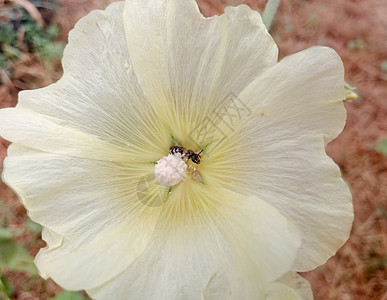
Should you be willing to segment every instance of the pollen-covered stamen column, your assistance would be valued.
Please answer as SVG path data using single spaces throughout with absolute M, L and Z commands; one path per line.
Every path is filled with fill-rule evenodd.
M 169 154 L 158 161 L 155 167 L 155 176 L 159 183 L 165 186 L 174 186 L 181 182 L 185 180 L 187 172 L 187 168 L 188 166 L 186 162 L 182 159 L 182 155 L 179 153 L 175 153 L 173 154 Z
M 196 153 L 192 150 L 179 146 L 171 146 L 169 154 L 158 161 L 155 167 L 155 176 L 159 183 L 163 185 L 172 187 L 185 180 L 187 175 L 190 174 L 192 179 L 203 183 L 200 173 L 195 166 L 191 164 L 200 165 L 201 157 L 200 153 L 204 150 L 202 149 L 200 152 Z M 191 159 L 192 163 L 190 163 Z

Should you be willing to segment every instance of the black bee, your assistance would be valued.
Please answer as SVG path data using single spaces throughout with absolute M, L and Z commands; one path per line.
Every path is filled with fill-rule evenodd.
M 178 153 L 181 154 L 182 158 L 189 160 L 190 158 L 194 163 L 199 164 L 200 164 L 201 157 L 200 154 L 203 150 L 199 151 L 201 152 L 195 153 L 193 150 L 184 148 L 185 147 L 177 146 L 171 146 L 170 149 L 170 154 L 174 154 Z

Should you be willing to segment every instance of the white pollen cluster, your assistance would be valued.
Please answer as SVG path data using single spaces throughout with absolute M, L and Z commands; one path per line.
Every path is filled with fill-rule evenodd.
M 161 184 L 165 186 L 172 186 L 176 185 L 182 181 L 184 181 L 186 176 L 187 165 L 182 159 L 179 153 L 171 154 L 160 159 L 157 163 L 155 167 L 155 176 L 158 181 Z

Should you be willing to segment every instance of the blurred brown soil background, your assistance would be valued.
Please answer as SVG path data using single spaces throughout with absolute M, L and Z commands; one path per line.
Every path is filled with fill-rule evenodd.
M 280 58 L 315 45 L 329 46 L 336 50 L 343 60 L 346 72 L 346 81 L 356 87 L 359 98 L 345 104 L 348 113 L 347 122 L 344 130 L 339 137 L 328 145 L 327 152 L 341 168 L 343 176 L 352 190 L 355 216 L 352 232 L 349 241 L 327 263 L 309 272 L 303 274 L 311 283 L 314 293 L 315 299 L 355 299 L 387 300 L 387 157 L 376 150 L 378 143 L 387 137 L 387 3 L 383 0 L 327 0 L 323 1 L 311 0 L 282 0 L 270 31 L 279 46 Z M 12 77 L 0 72 L 0 108 L 14 106 L 17 102 L 17 93 L 21 90 L 46 86 L 60 78 L 61 70 L 59 61 L 52 61 L 49 65 L 40 58 L 26 52 L 12 67 Z M 14 287 L 13 299 L 46 299 L 56 295 L 62 290 L 50 280 L 44 281 L 38 277 L 30 278 L 24 272 L 5 271 L 6 276 Z M 67 33 L 73 27 L 77 20 L 95 8 L 105 8 L 110 1 L 106 0 L 58 0 L 58 7 L 53 22 L 60 26 L 59 40 L 67 41 Z M 15 229 L 26 228 L 26 212 L 12 191 L 0 182 L 1 217 L 6 219 L 7 228 Z M 204 15 L 221 14 L 225 6 L 244 3 L 262 12 L 265 5 L 265 0 L 197 0 Z M 17 242 L 24 244 L 33 256 L 44 244 L 38 235 L 25 229 L 25 234 L 18 237 Z M 8 143 L 0 138 L 0 162 L 5 158 Z M 29 279 L 31 282 L 27 291 L 24 285 Z

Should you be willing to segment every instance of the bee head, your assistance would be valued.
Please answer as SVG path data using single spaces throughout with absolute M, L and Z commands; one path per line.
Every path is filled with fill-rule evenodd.
M 197 164 L 200 164 L 201 156 L 198 154 L 192 154 L 190 157 L 190 158 L 192 161 L 193 162 Z

